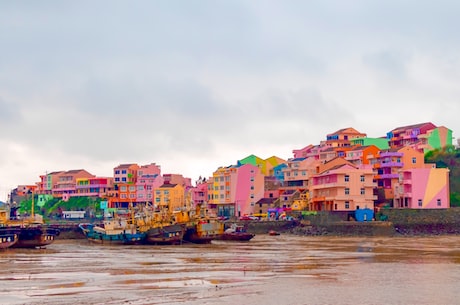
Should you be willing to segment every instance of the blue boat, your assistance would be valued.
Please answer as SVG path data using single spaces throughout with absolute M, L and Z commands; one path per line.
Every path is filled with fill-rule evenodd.
M 102 244 L 121 244 L 125 245 L 130 244 L 139 244 L 144 242 L 147 234 L 144 232 L 139 232 L 136 225 L 125 219 L 112 219 L 106 220 L 99 224 L 83 223 L 78 225 L 89 241 Z

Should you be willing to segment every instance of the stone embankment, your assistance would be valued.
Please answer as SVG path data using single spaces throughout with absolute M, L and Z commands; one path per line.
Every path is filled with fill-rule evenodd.
M 386 221 L 372 221 L 366 222 L 344 221 L 343 216 L 325 213 L 307 217 L 307 219 L 300 221 L 299 225 L 292 229 L 290 233 L 301 235 L 322 235 L 345 236 L 412 236 L 435 235 L 460 234 L 460 208 L 452 208 L 443 210 L 412 210 L 390 209 L 383 210 L 375 216 L 379 219 L 386 219 Z
M 413 210 L 385 209 L 376 215 L 377 220 L 383 218 L 387 221 L 373 221 L 365 222 L 347 221 L 345 214 L 337 214 L 325 212 L 321 212 L 314 215 L 309 215 L 299 219 L 288 221 L 240 221 L 239 223 L 246 225 L 248 231 L 257 234 L 266 234 L 271 230 L 283 233 L 288 233 L 297 235 L 318 236 L 326 235 L 335 236 L 411 236 L 434 235 L 460 234 L 460 208 L 452 208 L 445 210 Z M 78 222 L 57 222 L 50 224 L 62 230 L 59 239 L 80 239 L 85 238 L 78 226 Z

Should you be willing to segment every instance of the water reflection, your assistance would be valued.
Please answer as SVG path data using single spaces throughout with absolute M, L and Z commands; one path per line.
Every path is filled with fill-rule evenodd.
M 260 235 L 246 243 L 217 241 L 210 245 L 185 244 L 180 246 L 124 246 L 94 245 L 82 240 L 76 241 L 58 241 L 44 249 L 9 249 L 0 253 L 2 267 L 0 273 L 0 298 L 2 304 L 230 304 L 416 304 L 455 304 L 460 296 L 457 288 L 460 277 L 460 236 L 396 238 L 305 237 L 282 235 L 273 237 Z

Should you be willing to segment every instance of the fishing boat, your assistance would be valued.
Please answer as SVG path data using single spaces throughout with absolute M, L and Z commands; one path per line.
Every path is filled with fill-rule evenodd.
M 10 212 L 6 209 L 0 210 L 0 221 L 1 225 L 17 230 L 18 234 L 18 240 L 10 247 L 17 248 L 30 248 L 43 247 L 53 243 L 60 234 L 60 230 L 52 227 L 45 224 L 42 216 L 34 213 L 34 202 L 32 198 L 32 211 L 31 216 L 25 217 L 23 218 L 11 217 Z
M 147 232 L 146 243 L 152 244 L 165 245 L 171 245 L 178 244 L 182 243 L 185 231 L 185 225 L 181 224 L 171 224 L 167 225 L 159 225 L 155 227 L 150 228 Z
M 0 227 L 0 250 L 8 248 L 12 246 L 18 241 L 20 229 L 9 227 Z
M 79 227 L 89 241 L 104 244 L 137 244 L 143 242 L 146 236 L 146 232 L 139 232 L 135 224 L 124 219 L 107 219 L 98 224 L 92 223 L 83 223 L 79 224 Z
M 157 206 L 155 207 L 148 204 L 144 206 L 139 206 L 139 210 L 135 218 L 138 229 L 146 234 L 144 242 L 148 244 L 161 245 L 173 245 L 182 243 L 183 238 L 185 231 L 185 224 L 176 219 L 173 214 L 169 213 L 168 209 Z
M 18 241 L 11 246 L 14 248 L 39 248 L 44 247 L 53 243 L 60 234 L 60 230 L 55 228 L 40 224 L 29 224 L 23 227 L 19 227 L 20 231 Z
M 242 241 L 248 241 L 252 239 L 255 235 L 255 234 L 247 232 L 246 227 L 243 225 L 233 223 L 229 228 L 225 230 L 223 234 L 220 237 L 221 240 Z
M 216 220 L 206 219 L 201 219 L 196 222 L 191 223 L 187 226 L 186 231 L 184 235 L 184 241 L 192 243 L 196 243 L 200 244 L 211 243 L 212 240 L 220 239 L 223 234 L 223 228 L 224 224 Z
M 267 233 L 271 236 L 276 236 L 281 234 L 279 232 L 274 230 L 271 230 Z
M 224 232 L 224 223 L 218 220 L 217 217 L 208 216 L 205 212 L 205 209 L 201 210 L 201 205 L 198 204 L 196 207 L 195 215 L 192 216 L 190 221 L 186 224 L 186 231 L 184 235 L 184 241 L 192 243 L 196 243 L 200 244 L 211 243 L 212 240 L 220 239 Z

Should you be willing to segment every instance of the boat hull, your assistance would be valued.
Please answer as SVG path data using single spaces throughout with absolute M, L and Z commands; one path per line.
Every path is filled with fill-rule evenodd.
M 169 225 L 160 227 L 155 227 L 148 230 L 146 238 L 146 243 L 153 244 L 165 245 L 178 244 L 182 243 L 183 238 L 185 233 L 185 226 L 178 224 Z
M 239 241 L 248 241 L 252 239 L 255 235 L 254 234 L 245 232 L 246 233 L 226 233 L 224 232 L 220 238 L 220 240 Z
M 9 228 L 0 228 L 0 249 L 5 249 L 13 246 L 18 241 L 19 237 L 20 230 L 19 229 Z
M 214 221 L 211 222 L 207 221 L 200 221 L 192 226 L 187 227 L 184 237 L 184 241 L 192 243 L 204 244 L 209 243 L 213 240 L 219 239 L 223 234 L 224 228 L 224 224 L 220 222 Z
M 21 227 L 17 242 L 11 246 L 14 248 L 30 248 L 43 247 L 53 243 L 56 239 L 60 232 L 59 230 L 54 228 L 42 226 L 29 226 L 27 227 Z
M 117 244 L 121 245 L 138 244 L 142 243 L 145 240 L 146 234 L 137 232 L 133 233 L 127 233 L 125 232 L 117 234 L 108 234 L 101 230 L 97 230 L 95 225 L 91 224 L 80 224 L 79 226 L 82 230 L 86 237 L 88 241 L 100 244 Z

